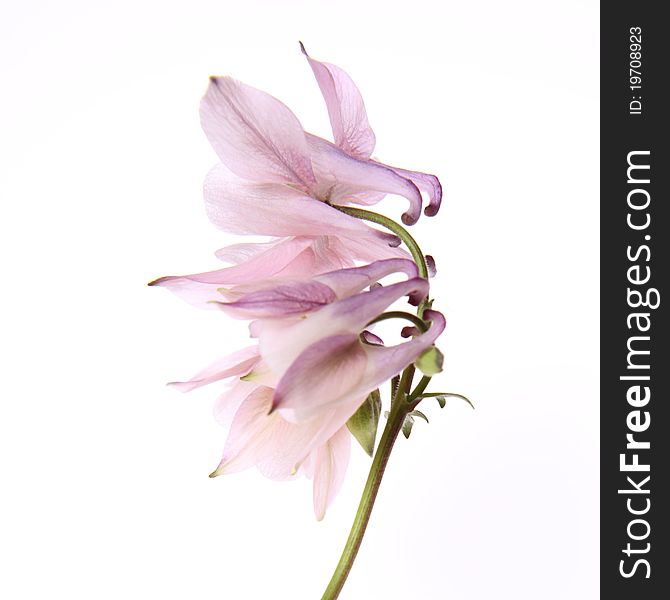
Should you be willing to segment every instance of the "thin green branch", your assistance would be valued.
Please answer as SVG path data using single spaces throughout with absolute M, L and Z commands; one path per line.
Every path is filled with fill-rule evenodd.
M 395 234 L 404 242 L 411 254 L 418 268 L 420 277 L 428 280 L 428 270 L 425 257 L 418 244 L 407 230 L 399 224 L 389 218 L 374 212 L 352 207 L 348 207 L 336 205 L 331 205 L 336 209 L 353 217 L 372 222 L 381 225 L 385 227 Z
M 393 447 L 407 415 L 421 400 L 421 395 L 430 381 L 430 377 L 424 377 L 410 395 L 415 369 L 413 364 L 406 367 L 400 378 L 394 377 L 392 381 L 392 394 L 390 412 L 379 445 L 376 450 L 356 515 L 343 551 L 337 566 L 323 595 L 321 600 L 336 600 L 344 585 L 362 542 L 385 470 Z M 350 207 L 332 206 L 345 214 L 384 226 L 399 237 L 404 242 L 416 263 L 419 274 L 423 279 L 428 279 L 428 271 L 424 254 L 414 239 L 404 227 L 382 215 L 367 210 Z M 373 319 L 368 325 L 394 318 L 406 319 L 414 325 L 423 333 L 428 330 L 428 325 L 422 318 L 424 311 L 429 304 L 426 298 L 417 309 L 417 316 L 401 311 L 389 311 Z
M 403 319 L 411 322 L 423 333 L 428 330 L 428 326 L 425 321 L 410 313 L 402 311 L 387 311 L 369 322 L 367 326 L 387 320 L 396 318 Z

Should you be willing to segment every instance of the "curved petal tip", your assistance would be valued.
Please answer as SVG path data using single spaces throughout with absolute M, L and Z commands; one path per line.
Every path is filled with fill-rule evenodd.
M 442 187 L 440 182 L 437 177 L 431 176 L 431 181 L 433 189 L 433 193 L 430 195 L 430 199 L 429 204 L 425 207 L 424 212 L 425 216 L 431 217 L 435 216 L 439 211 L 441 205 L 442 197 Z
M 435 277 L 437 273 L 436 264 L 433 256 L 431 255 L 426 254 L 425 257 L 427 267 L 428 271 L 429 277 Z

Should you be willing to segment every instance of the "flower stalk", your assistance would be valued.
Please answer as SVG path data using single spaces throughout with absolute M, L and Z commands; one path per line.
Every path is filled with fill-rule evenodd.
M 370 211 L 353 207 L 333 205 L 333 207 L 340 211 L 353 217 L 375 223 L 385 227 L 395 234 L 404 242 L 418 267 L 420 277 L 428 280 L 428 269 L 425 257 L 416 241 L 406 229 L 396 222 L 380 214 Z
M 412 409 L 411 405 L 406 401 L 407 397 L 409 378 L 403 377 L 393 400 L 387 422 L 373 460 L 358 508 L 345 546 L 337 566 L 323 595 L 321 600 L 335 600 L 339 595 L 345 583 L 361 545 L 381 483 L 393 447 L 407 415 Z
M 408 435 L 430 377 L 441 370 L 443 357 L 434 344 L 445 328 L 445 316 L 431 307 L 428 277 L 434 274 L 434 259 L 424 255 L 407 228 L 383 215 L 343 204 L 352 202 L 370 206 L 390 194 L 408 201 L 401 223 L 413 226 L 422 214 L 435 217 L 442 201 L 442 187 L 436 175 L 389 166 L 371 158 L 376 142 L 360 92 L 347 73 L 332 64 L 314 60 L 300 45 L 324 98 L 333 133 L 333 141 L 308 133 L 288 107 L 267 93 L 226 76 L 212 78 L 200 106 L 201 126 L 221 161 L 207 175 L 204 188 L 206 210 L 213 223 L 230 234 L 269 236 L 268 242 L 238 243 L 218 250 L 216 256 L 230 265 L 213 271 L 158 278 L 149 285 L 167 288 L 197 307 L 218 310 L 235 319 L 249 321 L 253 344 L 215 361 L 188 380 L 171 384 L 182 392 L 226 380 L 232 385 L 218 398 L 215 411 L 228 431 L 221 459 L 211 478 L 256 466 L 265 476 L 282 480 L 300 473 L 313 480 L 314 516 L 320 521 L 341 487 L 349 460 L 353 437 L 372 455 L 381 411 L 380 386 L 391 380 L 391 406 L 346 546 L 323 598 L 337 599 L 357 554 L 393 447 L 400 431 Z M 388 347 L 368 326 L 391 318 L 410 322 L 399 333 L 405 341 Z M 418 310 L 414 313 L 387 309 L 403 298 Z M 398 283 L 379 285 L 389 275 L 405 275 Z M 426 375 L 412 391 L 416 370 Z M 411 256 L 398 247 L 403 241 Z
M 423 376 L 414 390 L 410 392 L 416 368 L 411 364 L 405 368 L 391 398 L 391 405 L 386 424 L 372 462 L 358 508 L 349 535 L 339 561 L 321 600 L 336 600 L 342 590 L 360 548 L 392 450 L 407 416 L 422 400 L 422 395 L 431 380 L 429 376 Z M 334 206 L 339 210 L 351 216 L 382 225 L 397 235 L 406 245 L 417 265 L 420 277 L 428 280 L 428 270 L 425 257 L 418 244 L 406 229 L 394 221 L 380 214 L 358 208 Z M 393 318 L 401 318 L 410 321 L 422 332 L 427 331 L 427 324 L 422 318 L 427 302 L 426 298 L 418 307 L 416 316 L 402 311 L 389 311 L 378 316 L 370 324 Z

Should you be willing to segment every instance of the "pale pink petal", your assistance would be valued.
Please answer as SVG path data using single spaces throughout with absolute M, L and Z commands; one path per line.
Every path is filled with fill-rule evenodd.
M 216 302 L 223 299 L 234 301 L 249 293 L 272 286 L 278 282 L 311 276 L 353 266 L 358 261 L 374 261 L 392 257 L 405 258 L 409 256 L 403 249 L 390 247 L 386 241 L 377 238 L 371 231 L 356 238 L 329 236 L 305 237 L 291 237 L 270 243 L 248 244 L 239 244 L 227 254 L 228 247 L 221 250 L 222 257 L 232 261 L 240 261 L 236 265 L 213 271 L 187 275 L 162 277 L 148 284 L 166 288 L 194 306 L 207 309 L 218 309 Z
M 214 477 L 226 473 L 233 473 L 249 468 L 257 463 L 264 443 L 269 432 L 281 418 L 278 414 L 268 415 L 273 391 L 270 387 L 258 386 L 244 399 L 235 413 L 224 448 L 223 456 L 217 468 L 209 477 Z
M 420 278 L 414 278 L 398 283 L 373 289 L 333 303 L 317 314 L 327 313 L 326 317 L 336 322 L 338 327 L 344 328 L 349 331 L 360 332 L 368 322 L 380 314 L 391 304 L 403 296 L 407 295 L 415 301 L 427 297 L 429 285 L 427 280 Z
M 317 276 L 313 279 L 330 287 L 340 299 L 347 297 L 362 290 L 386 276 L 395 273 L 401 272 L 406 274 L 409 279 L 418 277 L 418 270 L 415 263 L 408 259 L 388 259 L 374 262 L 365 266 L 334 271 Z
M 369 124 L 363 100 L 359 90 L 347 73 L 334 65 L 317 61 L 310 58 L 301 42 L 301 48 L 309 63 L 325 100 L 333 132 L 335 143 L 344 151 L 357 158 L 368 159 L 374 149 L 375 143 L 375 135 Z
M 239 178 L 220 163 L 205 176 L 204 193 L 207 214 L 214 224 L 223 230 L 232 233 L 277 236 L 281 237 L 296 236 L 346 235 L 352 236 L 372 234 L 383 239 L 388 239 L 388 235 L 371 228 L 359 220 L 349 216 L 291 187 L 277 184 L 257 184 Z
M 349 252 L 351 256 L 355 256 L 359 260 L 366 262 L 371 262 L 388 258 L 410 258 L 410 254 L 403 248 L 391 247 L 385 242 L 371 237 L 354 239 L 350 237 L 345 239 L 347 252 Z
M 251 382 L 238 379 L 224 392 L 218 397 L 214 405 L 213 414 L 216 421 L 225 429 L 229 430 L 232 424 L 235 414 L 244 400 L 261 385 L 257 382 Z
M 262 474 L 273 479 L 285 479 L 294 474 L 297 470 L 309 457 L 313 450 L 325 444 L 348 420 L 363 401 L 359 400 L 323 413 L 319 419 L 315 419 L 301 423 L 291 423 L 278 414 L 278 419 L 274 427 L 268 430 L 262 453 L 260 453 L 256 465 Z M 275 413 L 268 416 L 274 417 Z
M 213 363 L 198 373 L 188 381 L 182 382 L 171 382 L 170 385 L 183 392 L 187 392 L 210 383 L 234 376 L 238 377 L 247 374 L 259 360 L 258 346 L 251 346 L 231 354 Z
M 388 195 L 384 192 L 366 191 L 355 192 L 355 204 L 366 205 L 373 205 L 378 203 Z
M 314 253 L 315 264 L 319 266 L 319 270 L 307 271 L 316 274 L 353 266 L 357 263 L 363 262 L 367 263 L 390 258 L 409 258 L 410 256 L 404 249 L 398 248 L 395 236 L 387 235 L 380 231 L 371 228 L 363 234 L 359 233 L 333 236 L 322 236 L 316 237 L 310 249 Z
M 228 77 L 212 77 L 207 92 L 202 100 L 200 110 L 202 127 L 222 162 L 237 175 L 251 181 L 298 184 L 309 190 L 315 181 L 303 129 L 295 115 L 282 103 L 268 94 Z
M 259 290 L 244 295 L 233 303 L 216 303 L 222 310 L 234 318 L 245 319 L 256 319 L 300 315 L 317 310 L 337 299 L 335 293 L 328 285 L 315 281 L 305 281 L 280 284 L 268 289 Z
M 233 244 L 217 250 L 215 254 L 221 261 L 233 264 L 240 264 L 248 261 L 270 250 L 287 242 L 293 241 L 294 238 L 277 238 L 266 242 L 244 243 Z
M 289 238 L 273 245 L 262 244 L 258 253 L 253 253 L 252 244 L 247 245 L 250 258 L 245 262 L 218 270 L 182 276 L 168 276 L 153 281 L 148 285 L 165 287 L 189 303 L 202 308 L 217 308 L 216 301 L 241 295 L 243 289 L 231 294 L 230 287 L 254 284 L 256 288 L 271 279 L 290 275 L 295 270 L 301 273 L 319 273 L 308 269 L 314 262 L 312 252 L 302 256 L 314 242 L 311 238 Z M 331 265 L 324 265 L 325 271 Z
M 198 281 L 198 278 L 206 273 L 198 274 L 183 276 L 170 276 L 162 277 L 151 282 L 147 285 L 152 286 L 164 287 L 174 293 L 183 300 L 199 308 L 212 309 L 216 308 L 211 302 L 222 298 L 219 290 L 220 284 L 209 283 Z
M 417 359 L 421 353 L 432 345 L 444 329 L 445 321 L 440 312 L 430 310 L 425 312 L 425 318 L 433 323 L 427 332 L 407 342 L 390 347 L 360 343 L 356 336 L 335 336 L 321 340 L 306 349 L 290 367 L 277 385 L 272 403 L 273 409 L 281 413 L 289 420 L 299 422 L 317 417 L 325 410 L 330 410 L 337 405 L 349 403 L 352 398 L 364 397 L 383 383 L 398 374 Z M 347 377 L 342 373 L 343 382 L 337 380 L 339 365 L 347 364 L 346 353 L 352 355 L 347 361 L 355 367 L 354 376 Z M 361 374 L 360 365 L 366 366 Z
M 434 175 L 402 169 L 395 167 L 390 167 L 386 165 L 382 165 L 394 171 L 399 175 L 412 181 L 418 187 L 420 191 L 424 193 L 428 196 L 429 202 L 424 210 L 424 214 L 430 217 L 435 216 L 438 212 L 441 204 L 442 196 L 442 187 L 438 178 Z
M 313 239 L 306 237 L 290 237 L 272 245 L 260 244 L 261 251 L 253 255 L 249 259 L 234 266 L 198 276 L 196 280 L 205 283 L 216 283 L 220 285 L 227 285 L 242 284 L 270 278 L 284 271 L 296 258 L 313 244 Z M 247 252 L 251 252 L 253 244 L 248 244 Z
M 322 520 L 325 515 L 326 510 L 341 488 L 346 472 L 350 456 L 351 436 L 346 426 L 339 429 L 331 439 L 325 444 L 312 452 L 313 456 L 313 497 L 314 509 L 317 520 Z
M 291 422 L 303 422 L 318 416 L 322 411 L 323 406 L 330 404 L 334 398 L 339 400 L 344 396 L 348 398 L 347 391 L 358 386 L 360 380 L 366 370 L 367 356 L 357 334 L 344 334 L 325 338 L 309 346 L 294 362 L 280 381 L 274 394 L 272 408 L 281 408 L 282 414 Z
M 338 429 L 342 427 L 355 411 L 360 402 L 355 405 L 351 403 L 324 413 L 322 418 L 298 424 L 288 422 L 278 413 L 268 414 L 271 404 L 271 388 L 260 386 L 253 386 L 239 402 L 239 396 L 232 398 L 232 403 L 237 406 L 231 423 L 222 458 L 217 468 L 211 476 L 237 472 L 253 466 L 257 467 L 265 476 L 279 480 L 291 477 L 314 449 L 326 443 Z
M 230 316 L 241 319 L 260 319 L 302 315 L 319 309 L 339 298 L 347 297 L 362 290 L 382 278 L 392 273 L 403 272 L 411 279 L 418 275 L 417 267 L 413 261 L 406 259 L 389 259 L 375 262 L 365 266 L 333 271 L 318 276 L 311 280 L 293 281 L 275 284 L 269 287 L 258 285 L 259 289 L 243 294 L 233 302 L 215 304 Z M 413 299 L 416 305 L 422 298 L 418 297 Z
M 354 158 L 333 144 L 307 133 L 314 171 L 318 181 L 315 193 L 321 198 L 328 199 L 335 204 L 357 203 L 357 194 L 371 191 L 399 195 L 409 200 L 409 208 L 402 216 L 403 223 L 410 225 L 416 223 L 421 213 L 422 199 L 420 191 L 412 181 L 399 175 L 393 170 L 373 161 Z

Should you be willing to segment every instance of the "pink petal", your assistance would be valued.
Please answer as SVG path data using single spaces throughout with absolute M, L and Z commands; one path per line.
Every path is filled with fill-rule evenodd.
M 334 65 L 317 61 L 309 57 L 301 42 L 301 50 L 308 60 L 325 100 L 336 144 L 343 150 L 356 158 L 368 159 L 374 149 L 375 143 L 375 135 L 369 124 L 363 100 L 358 89 L 347 73 Z
M 339 399 L 344 396 L 348 399 L 354 396 L 347 396 L 347 391 L 357 386 L 366 369 L 367 357 L 357 334 L 344 334 L 325 338 L 309 346 L 294 362 L 280 381 L 274 394 L 272 408 L 281 408 L 282 415 L 292 422 L 303 422 L 318 416 L 324 406 L 330 404 L 333 398 Z
M 317 417 L 324 410 L 331 410 L 335 407 L 350 402 L 352 398 L 362 398 L 414 362 L 422 352 L 431 346 L 444 329 L 445 321 L 440 312 L 430 310 L 425 313 L 425 319 L 432 321 L 430 329 L 425 333 L 399 345 L 388 347 L 360 343 L 355 335 L 341 335 L 323 339 L 309 347 L 295 360 L 277 385 L 273 400 L 273 409 L 277 409 L 290 420 L 300 421 Z M 340 365 L 353 365 L 352 376 L 347 376 Z
M 258 346 L 251 346 L 229 355 L 213 363 L 198 373 L 188 381 L 182 382 L 171 382 L 170 385 L 183 392 L 187 392 L 210 383 L 234 376 L 238 377 L 247 374 L 259 361 Z
M 268 414 L 271 403 L 271 388 L 256 385 L 237 405 L 225 445 L 222 459 L 212 476 L 237 472 L 253 466 L 257 467 L 265 476 L 279 480 L 291 477 L 314 449 L 326 443 L 337 430 L 341 428 L 355 411 L 357 406 L 352 404 L 324 413 L 322 418 L 298 424 L 288 422 L 278 413 Z M 237 397 L 232 400 L 237 403 Z
M 361 261 L 371 262 L 388 258 L 410 258 L 409 254 L 405 249 L 396 247 L 389 247 L 389 244 L 385 241 L 369 237 L 363 239 L 347 238 L 345 239 L 347 251 Z
M 360 332 L 366 324 L 380 314 L 391 304 L 403 296 L 408 295 L 415 300 L 427 297 L 429 286 L 428 281 L 421 278 L 413 278 L 408 280 L 394 284 L 377 288 L 355 295 L 334 303 L 323 310 L 318 314 L 328 312 L 328 318 L 339 322 L 338 325 L 350 331 Z
M 325 284 L 333 290 L 339 299 L 344 298 L 360 291 L 390 274 L 400 272 L 405 273 L 409 279 L 418 277 L 418 270 L 415 263 L 408 259 L 388 259 L 374 262 L 365 266 L 334 271 L 317 276 L 315 280 Z
M 317 281 L 306 281 L 281 284 L 268 289 L 260 290 L 244 295 L 237 301 L 230 303 L 218 303 L 219 307 L 228 314 L 236 318 L 244 319 L 267 318 L 305 314 L 321 308 L 335 300 L 336 296 L 330 287 Z
M 260 289 L 244 294 L 234 302 L 226 303 L 216 303 L 224 312 L 236 318 L 245 319 L 260 319 L 302 315 L 319 309 L 339 298 L 347 297 L 366 288 L 372 283 L 392 273 L 403 272 L 410 277 L 416 277 L 418 273 L 415 263 L 407 259 L 388 259 L 360 267 L 336 270 L 317 276 L 312 280 L 281 283 L 268 287 L 259 285 Z M 422 299 L 418 298 L 416 303 Z
M 237 472 L 248 468 L 256 464 L 262 451 L 263 444 L 280 417 L 276 415 L 268 415 L 268 410 L 271 403 L 273 389 L 263 386 L 258 386 L 244 399 L 235 414 L 228 437 L 226 441 L 222 458 L 217 468 L 209 477 L 214 477 L 226 473 Z
M 260 251 L 252 255 L 252 244 L 247 244 L 247 253 L 252 257 L 245 262 L 234 266 L 207 272 L 182 276 L 168 276 L 153 281 L 148 285 L 165 287 L 186 301 L 201 308 L 217 308 L 213 302 L 229 296 L 223 286 L 232 286 L 267 280 L 282 273 L 292 263 L 298 262 L 297 257 L 312 245 L 313 240 L 306 238 L 289 238 L 281 242 L 270 245 L 259 243 Z M 304 261 L 299 261 L 298 269 L 303 270 L 305 266 Z
M 264 476 L 274 479 L 285 479 L 295 473 L 298 467 L 306 461 L 311 453 L 317 448 L 324 445 L 344 425 L 362 402 L 358 401 L 323 413 L 319 419 L 315 419 L 302 423 L 292 423 L 284 419 L 281 414 L 274 413 L 267 417 L 270 418 L 277 414 L 278 419 L 271 435 L 267 437 L 263 450 L 256 465 Z
M 350 456 L 351 436 L 346 426 L 339 429 L 331 439 L 325 444 L 312 452 L 310 458 L 313 463 L 313 495 L 314 509 L 317 520 L 322 520 L 325 515 L 326 510 L 341 488 L 346 472 Z
M 222 162 L 231 170 L 239 176 L 252 181 L 299 184 L 308 190 L 315 181 L 303 129 L 295 115 L 282 103 L 268 94 L 227 77 L 212 77 L 207 91 L 201 103 L 200 111 L 202 127 Z
M 246 254 L 251 257 L 247 261 L 222 269 L 189 275 L 162 277 L 148 284 L 166 288 L 187 302 L 201 308 L 218 308 L 216 302 L 224 298 L 232 300 L 257 288 L 272 285 L 272 280 L 292 276 L 294 272 L 301 273 L 318 273 L 331 268 L 331 263 L 317 264 L 311 248 L 315 241 L 310 238 L 289 238 L 278 243 L 268 244 L 259 244 L 260 250 L 254 253 L 252 248 L 253 244 L 247 244 Z M 243 259 L 241 252 L 236 258 Z
M 402 221 L 409 225 L 416 223 L 421 213 L 422 199 L 420 191 L 412 181 L 399 175 L 393 170 L 373 161 L 357 159 L 349 155 L 332 143 L 307 133 L 314 171 L 319 182 L 315 192 L 320 197 L 328 198 L 335 204 L 348 202 L 357 203 L 357 194 L 364 192 L 382 192 L 404 196 L 410 203 L 409 209 L 402 216 Z
M 233 385 L 218 397 L 214 405 L 213 412 L 214 417 L 218 424 L 228 430 L 230 429 L 235 415 L 244 400 L 261 385 L 256 382 L 251 382 L 238 379 L 234 381 Z
M 213 168 L 205 178 L 204 193 L 207 213 L 212 222 L 223 230 L 232 233 L 277 236 L 281 237 L 294 236 L 306 236 L 311 237 L 324 235 L 373 236 L 388 240 L 388 235 L 371 228 L 359 220 L 349 216 L 291 187 L 277 184 L 257 184 L 239 178 L 224 166 L 220 164 Z
M 247 262 L 255 258 L 260 255 L 286 243 L 292 241 L 297 238 L 277 238 L 266 242 L 244 243 L 233 244 L 217 250 L 215 254 L 221 261 L 235 265 Z M 307 238 L 302 239 L 307 240 Z
M 440 181 L 436 176 L 429 174 L 402 169 L 394 167 L 386 167 L 391 169 L 399 175 L 412 181 L 419 189 L 419 190 L 427 195 L 429 199 L 429 203 L 424 210 L 424 214 L 430 217 L 435 216 L 438 212 L 441 204 L 442 196 L 442 187 Z

